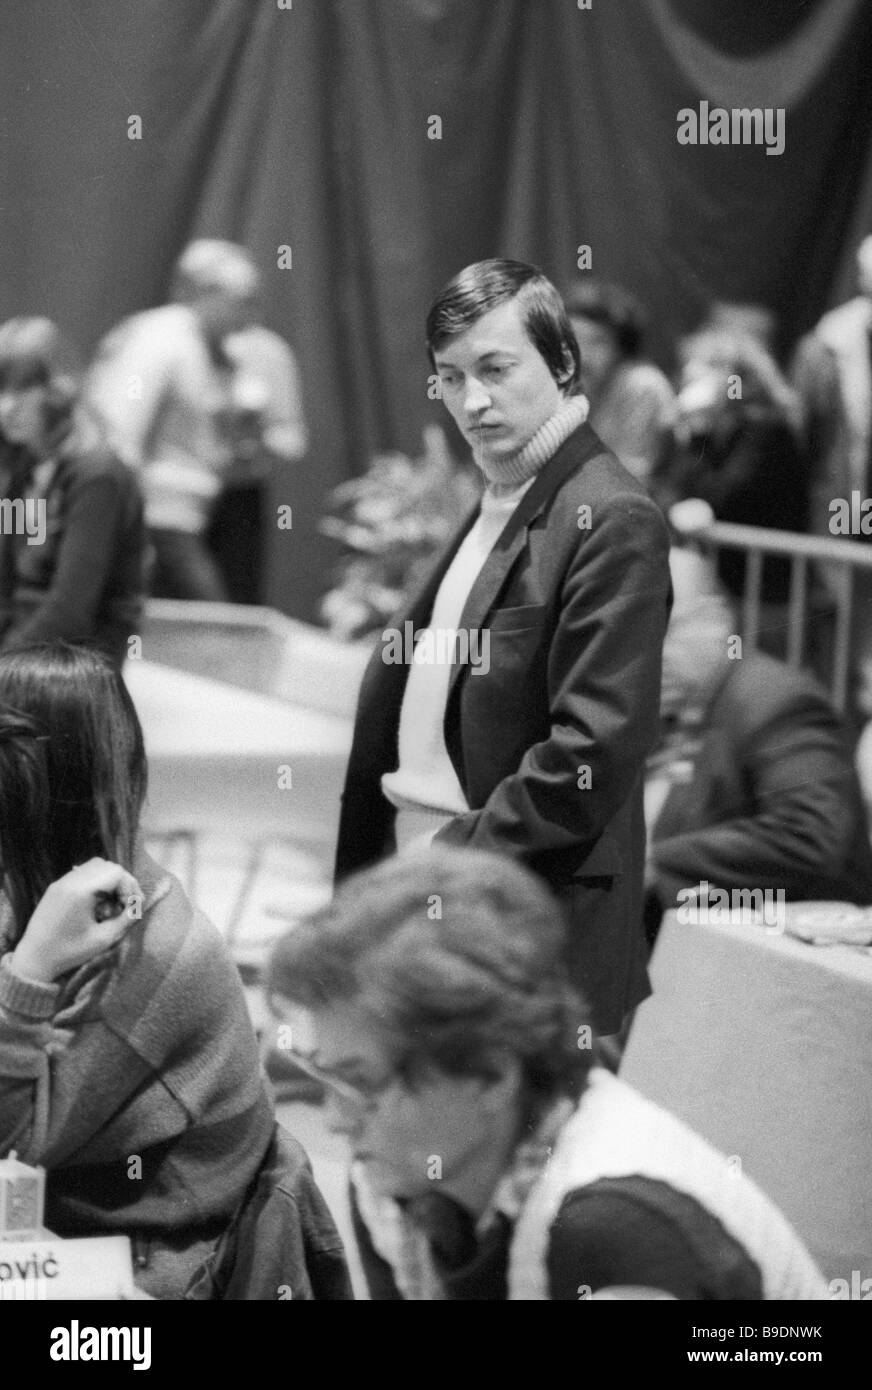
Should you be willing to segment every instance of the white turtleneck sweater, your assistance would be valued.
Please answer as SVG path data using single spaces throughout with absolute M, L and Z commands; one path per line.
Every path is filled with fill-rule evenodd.
M 516 455 L 498 462 L 475 457 L 487 481 L 478 514 L 445 574 L 436 595 L 427 628 L 416 632 L 416 647 L 404 693 L 399 720 L 397 769 L 383 776 L 381 785 L 385 796 L 397 807 L 396 830 L 397 848 L 401 851 L 420 839 L 431 837 L 448 819 L 470 810 L 444 743 L 444 718 L 452 667 L 450 659 L 466 600 L 487 558 L 523 495 L 531 486 L 537 474 L 567 438 L 587 418 L 588 404 L 584 396 L 569 397 Z M 469 651 L 480 661 L 485 648 L 469 634 Z M 478 679 L 474 665 L 469 678 Z

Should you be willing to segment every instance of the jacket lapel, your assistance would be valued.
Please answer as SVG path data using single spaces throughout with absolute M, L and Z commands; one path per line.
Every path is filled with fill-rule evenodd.
M 587 424 L 583 424 L 567 439 L 536 477 L 532 485 L 521 499 L 484 563 L 468 595 L 459 623 L 460 629 L 469 632 L 483 628 L 516 561 L 525 547 L 529 528 L 567 477 L 594 455 L 603 451 L 603 443 Z M 454 662 L 452 669 L 445 712 L 450 708 L 457 683 L 466 667 L 465 663 Z

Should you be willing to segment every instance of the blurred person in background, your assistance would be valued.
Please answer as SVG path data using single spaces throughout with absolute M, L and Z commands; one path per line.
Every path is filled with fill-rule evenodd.
M 93 644 L 120 666 L 127 654 L 129 637 L 139 631 L 145 587 L 146 536 L 138 481 L 111 450 L 95 418 L 81 406 L 73 356 L 54 323 L 43 317 L 19 317 L 0 325 L 0 493 L 4 507 L 0 537 L 0 652 L 51 640 Z
M 809 482 L 800 442 L 798 401 L 773 359 L 755 335 L 735 329 L 706 329 L 683 340 L 680 352 L 682 363 L 675 425 L 651 481 L 652 493 L 668 513 L 677 502 L 704 502 L 713 520 L 804 533 L 809 519 Z M 770 556 L 764 560 L 761 591 L 763 605 L 774 605 L 761 621 L 761 643 L 779 650 L 784 642 L 784 606 L 789 595 L 789 561 Z M 729 593 L 741 598 L 745 589 L 745 554 L 725 548 L 718 556 L 718 572 Z M 677 527 L 684 509 L 676 508 L 670 517 Z
M 192 241 L 176 263 L 172 303 L 128 317 L 102 340 L 89 375 L 87 395 L 106 423 L 114 448 L 140 475 L 145 499 L 146 519 L 157 558 L 152 592 L 161 597 L 224 601 L 230 596 L 223 574 L 206 538 L 216 504 L 235 466 L 244 473 L 263 466 L 264 456 L 290 462 L 301 457 L 307 446 L 297 365 L 289 347 L 278 335 L 256 323 L 260 276 L 245 248 L 217 239 Z
M 327 1125 L 349 1143 L 353 1220 L 371 1298 L 378 1300 L 578 1300 L 619 1286 L 677 1298 L 719 1301 L 826 1298 L 824 1281 L 795 1232 L 755 1184 L 686 1125 L 593 1062 L 588 1010 L 566 980 L 558 905 L 539 878 L 499 855 L 433 847 L 396 857 L 347 881 L 329 906 L 285 936 L 274 952 L 267 981 L 274 1008 L 306 1043 L 297 1058 L 328 1090 Z
M 777 391 L 782 394 L 787 383 L 795 393 L 794 400 L 786 402 L 789 414 L 797 423 L 804 473 L 807 480 L 809 503 L 808 531 L 815 535 L 830 536 L 830 502 L 834 496 L 847 496 L 841 470 L 844 457 L 844 440 L 836 368 L 820 370 L 829 354 L 814 334 L 808 334 L 797 347 Z M 824 682 L 832 669 L 834 620 L 833 599 L 838 590 L 838 568 L 818 560 L 812 565 L 806 605 L 806 648 L 810 665 Z M 713 301 L 703 329 L 731 333 L 745 340 L 755 339 L 771 358 L 777 360 L 778 319 L 772 309 L 759 303 L 735 301 Z M 770 642 L 776 656 L 785 654 L 782 642 Z
M 567 297 L 567 309 L 580 349 L 583 388 L 590 402 L 590 425 L 631 473 L 646 484 L 673 419 L 674 392 L 667 378 L 656 366 L 642 358 L 644 323 L 641 307 L 635 298 L 617 286 L 586 280 L 578 282 Z
M 849 502 L 855 490 L 865 499 L 872 497 L 872 234 L 863 239 L 856 253 L 858 295 L 823 316 L 813 331 L 801 338 L 794 355 L 791 374 L 801 404 L 805 440 L 812 462 L 812 529 L 828 538 L 842 533 L 833 529 L 832 503 L 839 498 Z M 867 570 L 855 571 L 852 613 L 852 647 L 855 687 L 851 694 L 861 718 L 872 718 L 872 577 Z M 821 567 L 830 588 L 835 589 L 841 566 Z M 861 531 L 849 537 L 855 541 L 868 541 L 868 536 Z
M 858 295 L 823 316 L 812 334 L 801 340 L 794 362 L 794 379 L 802 406 L 805 423 L 822 453 L 831 451 L 840 440 L 843 450 L 838 463 L 829 473 L 832 496 L 849 496 L 852 488 L 860 489 L 865 497 L 872 495 L 872 234 L 864 239 L 857 250 Z
M 677 893 L 705 882 L 718 889 L 783 889 L 785 901 L 830 900 L 865 905 L 872 903 L 872 858 L 867 821 L 847 733 L 822 687 L 810 674 L 756 651 L 743 655 L 730 605 L 707 576 L 705 562 L 692 552 L 674 550 L 670 558 L 675 597 L 664 646 L 661 709 L 663 730 L 660 746 L 648 761 L 645 794 L 648 833 L 646 924 L 649 940 L 654 940 L 663 912 L 678 906 Z
M 239 975 L 218 931 L 188 900 L 179 883 L 144 852 L 139 824 L 148 773 L 139 721 L 122 679 L 99 654 L 64 646 L 31 649 L 0 658 L 0 850 L 5 875 L 0 903 L 0 1157 L 15 1149 L 22 1160 L 46 1168 L 46 1226 L 60 1237 L 126 1234 L 132 1241 L 136 1282 L 156 1298 L 181 1299 L 193 1276 L 200 1276 L 262 1171 L 275 1165 L 276 1126 Z M 298 1293 L 306 1283 L 302 1213 L 317 1211 L 321 1251 L 340 1244 L 301 1150 L 295 1145 L 294 1182 L 285 1170 L 287 1201 L 275 1244 L 285 1247 L 280 1261 L 259 1275 L 273 1280 L 269 1293 L 237 1293 L 235 1297 L 276 1297 L 276 1274 Z

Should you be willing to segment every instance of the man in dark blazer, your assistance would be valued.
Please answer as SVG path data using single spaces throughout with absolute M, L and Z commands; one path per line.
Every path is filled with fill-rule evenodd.
M 743 656 L 736 645 L 734 617 L 723 600 L 712 594 L 676 600 L 664 648 L 663 711 L 666 736 L 664 765 L 679 769 L 676 778 L 666 778 L 655 817 L 651 817 L 650 778 L 646 798 L 652 821 L 647 876 L 652 898 L 645 906 L 650 935 L 654 935 L 663 911 L 686 901 L 683 889 L 756 890 L 784 893 L 784 901 L 831 900 L 872 904 L 872 851 L 859 784 L 845 730 L 821 685 L 810 675 L 755 651 Z
M 507 855 L 538 872 L 564 902 L 568 918 L 567 959 L 571 978 L 589 1000 L 594 1034 L 618 1033 L 626 1017 L 649 992 L 642 915 L 644 832 L 641 772 L 658 735 L 661 651 L 670 600 L 667 531 L 658 508 L 585 422 L 587 404 L 578 391 L 580 353 L 555 287 L 531 265 L 495 260 L 469 266 L 438 295 L 426 323 L 429 353 L 442 383 L 443 400 L 468 442 L 486 481 L 482 503 L 467 519 L 419 591 L 387 627 L 363 678 L 342 805 L 336 864 L 337 879 L 404 847 L 404 818 L 439 844 L 471 846 Z M 397 661 L 397 634 L 443 631 L 446 621 L 469 641 L 455 646 L 451 665 L 409 659 Z M 463 660 L 477 636 L 488 662 Z

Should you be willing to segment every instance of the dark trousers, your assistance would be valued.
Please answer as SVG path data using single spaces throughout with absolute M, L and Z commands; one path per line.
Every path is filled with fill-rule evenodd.
M 150 533 L 155 553 L 155 561 L 152 588 L 155 597 L 218 602 L 228 602 L 229 598 L 224 580 L 216 561 L 209 551 L 203 538 L 199 534 L 167 529 L 152 529 Z

